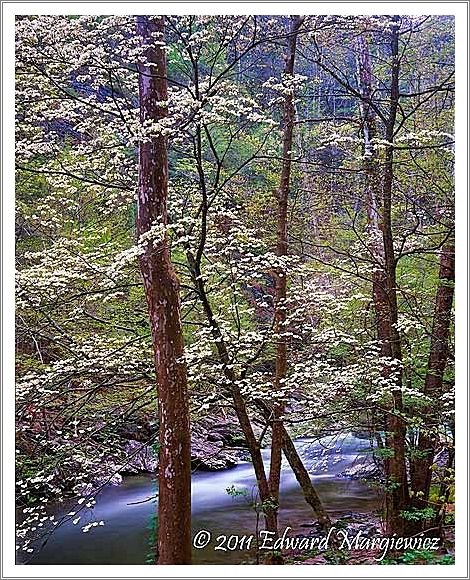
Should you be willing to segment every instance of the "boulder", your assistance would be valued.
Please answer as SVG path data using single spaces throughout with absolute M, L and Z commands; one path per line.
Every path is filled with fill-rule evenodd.
M 202 440 L 193 438 L 191 449 L 191 461 L 193 468 L 205 471 L 212 471 L 221 470 L 233 467 L 240 461 L 234 451 L 224 447 L 222 441 L 216 441 Z
M 213 471 L 227 469 L 233 467 L 240 461 L 248 458 L 243 435 L 236 419 L 228 417 L 217 417 L 209 415 L 193 423 L 191 438 L 191 460 L 192 468 L 207 471 Z M 144 416 L 133 420 L 128 420 L 120 425 L 119 430 L 121 441 L 120 447 L 124 458 L 118 470 L 120 474 L 152 473 L 157 470 L 158 460 L 153 448 L 147 442 L 155 437 L 158 426 L 150 421 L 149 417 Z
M 143 444 L 143 443 L 137 440 L 130 440 L 125 443 L 124 449 L 127 459 L 120 469 L 121 474 L 151 473 L 155 472 L 158 464 L 157 458 L 151 446 Z
M 381 472 L 379 466 L 375 463 L 374 458 L 370 455 L 364 455 L 366 456 L 361 456 L 356 459 L 351 466 L 342 471 L 339 475 L 339 477 L 346 477 L 352 479 L 372 479 L 380 476 Z

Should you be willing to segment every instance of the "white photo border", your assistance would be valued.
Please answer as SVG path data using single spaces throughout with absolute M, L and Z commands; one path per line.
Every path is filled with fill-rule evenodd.
M 0 579 L 41 578 L 260 578 L 357 578 L 469 578 L 468 533 L 468 359 L 468 170 L 467 166 L 468 152 L 468 28 L 469 2 L 387 1 L 299 2 L 280 1 L 262 2 L 241 1 L 237 2 L 212 1 L 200 2 L 129 2 L 117 0 L 99 2 L 41 2 L 1 1 L 2 43 L 2 248 L 2 357 L 1 361 L 2 377 L 2 449 L 1 480 L 2 534 Z M 343 565 L 307 566 L 271 566 L 195 565 L 183 568 L 178 566 L 92 565 L 15 565 L 15 518 L 14 492 L 15 462 L 14 435 L 15 428 L 14 371 L 14 217 L 15 213 L 14 146 L 15 123 L 14 106 L 14 24 L 16 15 L 44 14 L 144 14 L 171 14 L 340 14 L 344 15 L 371 14 L 454 15 L 456 36 L 456 111 L 455 124 L 456 162 L 455 177 L 456 199 L 456 260 L 457 270 L 455 294 L 456 314 L 456 564 L 448 566 L 418 565 L 347 566 Z

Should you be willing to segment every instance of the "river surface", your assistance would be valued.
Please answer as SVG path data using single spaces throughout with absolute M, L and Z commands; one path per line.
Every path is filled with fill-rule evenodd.
M 145 564 L 149 551 L 149 538 L 153 515 L 156 511 L 156 477 L 149 475 L 126 476 L 121 486 L 109 486 L 100 493 L 94 508 L 80 511 L 81 520 L 77 526 L 68 522 L 55 529 L 44 547 L 33 555 L 28 564 Z M 213 538 L 204 549 L 193 549 L 193 564 L 239 564 L 253 560 L 253 553 L 246 550 L 216 550 L 218 535 L 250 535 L 256 532 L 256 514 L 252 506 L 252 498 L 255 491 L 255 478 L 251 462 L 241 462 L 232 469 L 216 472 L 195 472 L 192 477 L 192 504 L 193 536 L 200 530 L 208 530 Z M 350 512 L 369 512 L 380 507 L 380 499 L 375 491 L 360 481 L 338 477 L 339 473 L 362 458 L 369 447 L 369 441 L 349 435 L 341 439 L 315 441 L 308 439 L 297 440 L 296 445 L 312 478 L 313 483 L 330 514 L 337 516 Z M 302 533 L 308 534 L 309 529 L 305 525 L 315 520 L 314 514 L 303 498 L 302 493 L 289 466 L 284 461 L 282 470 L 279 527 L 281 533 L 288 526 L 293 529 L 288 534 Z M 85 534 L 81 529 L 86 523 L 103 520 L 105 525 L 93 527 Z M 67 513 L 71 506 L 61 506 L 55 513 L 59 516 Z M 269 465 L 270 449 L 263 450 L 264 464 Z M 230 495 L 226 489 L 233 487 L 244 495 Z M 260 529 L 264 529 L 261 518 Z

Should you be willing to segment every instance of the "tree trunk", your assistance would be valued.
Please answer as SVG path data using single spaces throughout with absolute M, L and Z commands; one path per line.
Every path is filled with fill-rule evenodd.
M 283 451 L 287 459 L 302 490 L 305 500 L 312 508 L 324 532 L 327 534 L 332 526 L 331 521 L 312 483 L 309 474 L 302 461 L 292 440 L 282 424 L 282 441 Z
M 159 430 L 158 552 L 157 564 L 191 564 L 191 505 L 190 430 L 186 367 L 182 361 L 183 351 L 183 337 L 180 313 L 179 283 L 172 265 L 165 233 L 159 240 L 149 241 L 140 262 L 150 320 L 158 388 Z M 140 237 L 146 233 L 156 224 L 167 225 L 168 168 L 166 138 L 160 134 L 139 144 L 139 173 L 137 219 L 137 232 Z M 166 59 L 164 49 L 154 43 L 164 39 L 164 17 L 137 16 L 137 32 L 145 49 L 144 53 L 147 63 L 139 66 L 140 120 L 142 124 L 149 121 L 157 122 L 167 115 L 167 107 L 161 104 L 167 100 Z
M 391 72 L 390 107 L 386 130 L 386 140 L 389 144 L 385 150 L 385 161 L 382 191 L 382 226 L 385 267 L 385 289 L 387 297 L 388 316 L 386 318 L 387 336 L 383 337 L 383 355 L 399 362 L 402 360 L 401 345 L 401 338 L 397 327 L 398 317 L 398 308 L 396 278 L 396 262 L 393 243 L 392 219 L 391 215 L 392 205 L 394 149 L 392 144 L 394 137 L 395 125 L 399 101 L 399 72 L 400 68 L 399 51 L 399 31 L 400 19 L 396 15 L 392 20 L 391 33 Z M 396 384 L 392 392 L 393 405 L 387 417 L 387 447 L 393 450 L 393 454 L 388 461 L 389 496 L 388 533 L 405 534 L 406 523 L 400 512 L 408 508 L 410 501 L 406 467 L 405 446 L 406 427 L 401 415 L 403 411 L 403 405 L 401 388 L 402 380 L 401 368 L 399 369 Z
M 191 271 L 193 282 L 197 291 L 214 340 L 219 358 L 223 365 L 223 371 L 231 386 L 231 393 L 233 404 L 238 420 L 246 441 L 254 469 L 267 530 L 277 534 L 277 521 L 273 498 L 271 497 L 268 480 L 264 466 L 260 445 L 254 433 L 244 398 L 236 383 L 236 376 L 230 365 L 230 356 L 226 345 L 223 340 L 219 325 L 214 315 L 213 310 L 208 298 L 204 281 L 201 275 L 200 261 L 187 249 L 186 254 Z M 208 210 L 203 208 L 203 212 Z
M 285 97 L 284 106 L 284 112 L 282 146 L 282 163 L 280 183 L 278 193 L 277 240 L 276 255 L 282 257 L 288 255 L 287 215 L 292 161 L 293 131 L 295 114 L 294 99 L 293 94 L 289 94 Z M 276 272 L 274 331 L 277 338 L 274 387 L 275 393 L 280 392 L 287 374 L 287 342 L 284 335 L 285 331 L 287 286 L 287 274 L 285 269 L 279 268 Z M 284 405 L 275 403 L 273 407 L 272 440 L 270 462 L 269 484 L 271 497 L 278 503 L 279 497 L 283 437 L 283 426 L 280 418 L 284 410 Z M 297 16 L 291 16 L 291 22 L 290 35 L 287 41 L 287 50 L 284 73 L 292 76 L 294 72 L 294 64 L 298 31 L 303 21 L 303 17 Z
M 423 394 L 429 397 L 438 399 L 442 393 L 443 383 L 443 377 L 449 355 L 449 346 L 448 342 L 451 320 L 454 291 L 455 273 L 454 242 L 450 242 L 443 246 L 440 257 L 439 284 L 436 292 L 433 324 L 427 370 Z M 424 425 L 420 431 L 417 448 L 419 453 L 414 463 L 412 486 L 414 492 L 418 494 L 414 503 L 418 507 L 426 507 L 431 483 L 431 469 L 434 459 L 436 438 L 429 425 Z M 431 408 L 427 407 L 423 410 L 423 419 L 429 418 Z
M 377 337 L 385 342 L 389 334 L 389 309 L 386 288 L 386 276 L 384 258 L 384 250 L 380 225 L 381 219 L 379 209 L 381 197 L 382 178 L 377 149 L 373 147 L 373 141 L 377 136 L 376 115 L 369 104 L 373 96 L 373 80 L 372 67 L 368 43 L 363 33 L 356 38 L 357 54 L 357 65 L 360 91 L 362 96 L 361 107 L 364 161 L 363 165 L 365 177 L 365 201 L 367 220 L 367 232 L 370 238 L 369 249 L 374 269 L 372 276 L 372 289 Z
M 401 362 L 401 339 L 397 329 L 398 311 L 396 280 L 396 262 L 393 245 L 392 210 L 393 174 L 393 142 L 399 95 L 399 18 L 394 16 L 391 32 L 391 53 L 392 61 L 389 111 L 385 128 L 387 145 L 382 170 L 379 166 L 378 154 L 370 142 L 377 135 L 375 115 L 370 105 L 373 96 L 371 60 L 366 39 L 361 34 L 357 39 L 357 60 L 362 102 L 361 107 L 363 123 L 366 187 L 368 232 L 371 239 L 370 250 L 375 269 L 372 276 L 372 290 L 378 339 L 381 345 L 381 356 Z M 392 404 L 386 420 L 386 445 L 394 454 L 384 460 L 384 467 L 387 480 L 387 525 L 389 533 L 404 534 L 405 522 L 399 513 L 409 505 L 409 496 L 405 452 L 405 441 L 406 429 L 401 415 L 403 408 L 401 389 L 401 371 L 399 370 L 396 384 L 392 391 Z M 384 377 L 388 378 L 392 372 L 387 364 L 384 369 Z
M 305 500 L 312 508 L 316 517 L 326 535 L 332 526 L 331 521 L 311 481 L 310 476 L 302 461 L 292 440 L 283 423 L 280 423 L 281 427 L 282 443 L 282 450 L 302 490 Z M 272 416 L 272 409 L 267 403 L 257 398 L 256 403 L 263 416 L 267 419 Z

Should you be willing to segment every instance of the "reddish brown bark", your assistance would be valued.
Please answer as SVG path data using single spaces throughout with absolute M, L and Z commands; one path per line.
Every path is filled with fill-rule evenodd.
M 437 398 L 442 394 L 443 384 L 443 378 L 449 355 L 449 336 L 452 314 L 452 308 L 454 293 L 455 271 L 454 243 L 450 242 L 443 246 L 440 257 L 439 284 L 436 293 L 432 332 L 427 369 L 423 393 L 428 397 Z M 434 459 L 436 439 L 432 431 L 432 426 L 425 424 L 419 435 L 417 448 L 419 453 L 418 458 L 413 462 L 412 483 L 413 491 L 418 494 L 414 503 L 418 507 L 426 507 L 431 483 L 431 469 Z M 430 419 L 431 407 L 426 407 L 423 411 L 424 421 Z
M 282 422 L 280 422 L 280 428 L 282 439 L 282 450 L 300 486 L 306 501 L 311 507 L 320 524 L 326 535 L 332 526 L 331 520 L 321 501 L 311 480 L 310 476 L 299 455 L 293 441 Z M 255 402 L 267 420 L 272 416 L 272 408 L 265 402 L 259 399 Z
M 387 462 L 387 475 L 390 483 L 387 525 L 389 533 L 405 534 L 407 524 L 400 513 L 409 507 L 410 501 L 407 474 L 405 451 L 406 426 L 402 418 L 403 406 L 401 387 L 402 381 L 401 371 L 399 370 L 396 385 L 392 392 L 393 405 L 387 416 L 387 447 L 393 450 L 393 454 Z M 388 145 L 385 150 L 384 173 L 382 189 L 382 228 L 385 266 L 385 275 L 384 279 L 387 302 L 380 307 L 388 309 L 386 336 L 382 337 L 384 355 L 398 361 L 402 361 L 401 340 L 397 326 L 398 318 L 398 311 L 396 277 L 396 261 L 393 243 L 392 210 L 393 174 L 394 152 L 393 145 Z M 393 142 L 399 99 L 399 72 L 400 68 L 399 49 L 399 17 L 393 17 L 391 29 L 391 72 L 390 105 L 385 137 L 388 144 Z
M 285 98 L 284 105 L 282 148 L 282 163 L 280 183 L 278 194 L 277 229 L 277 240 L 276 255 L 282 257 L 288 255 L 287 213 L 291 174 L 294 118 L 295 119 L 294 99 L 292 94 L 288 94 Z M 285 326 L 286 316 L 287 278 L 285 269 L 279 268 L 276 273 L 274 331 L 277 336 L 274 388 L 275 393 L 281 391 L 287 372 L 287 342 L 283 334 L 286 330 Z M 273 409 L 272 438 L 269 481 L 270 493 L 273 499 L 278 503 L 279 495 L 283 434 L 282 422 L 280 418 L 283 412 L 283 404 L 274 404 Z M 285 75 L 293 75 L 298 32 L 304 17 L 292 16 L 291 21 L 290 35 L 287 43 L 287 51 L 284 71 Z
M 325 534 L 327 534 L 332 526 L 331 520 L 322 503 L 311 481 L 310 476 L 302 461 L 292 440 L 282 424 L 282 438 L 283 451 L 302 490 L 305 500 L 312 508 Z M 333 544 L 336 538 L 332 538 Z
M 183 349 L 183 338 L 180 311 L 179 283 L 173 268 L 165 235 L 162 239 L 149 243 L 140 259 L 140 266 L 143 279 L 150 321 L 157 379 L 159 412 L 159 430 L 158 551 L 157 564 L 191 564 L 191 506 L 190 431 L 186 368 L 182 361 Z M 139 177 L 137 215 L 137 232 L 139 236 L 147 232 L 156 223 L 167 224 L 168 169 L 166 138 L 161 134 L 139 144 Z M 167 108 L 160 103 L 167 102 L 166 59 L 164 50 L 155 43 L 157 34 L 162 41 L 164 37 L 164 17 L 137 16 L 137 31 L 145 48 L 143 57 L 154 66 L 139 65 L 140 123 L 151 121 L 157 122 L 167 115 Z
M 373 83 L 372 64 L 366 32 L 357 36 L 356 41 L 357 69 L 359 81 L 359 87 L 362 99 L 360 103 L 363 138 L 363 156 L 365 203 L 367 222 L 366 230 L 369 238 L 368 244 L 373 270 L 371 276 L 372 280 L 372 298 L 374 306 L 375 323 L 377 336 L 382 342 L 382 354 L 389 328 L 389 311 L 385 283 L 384 253 L 380 225 L 380 208 L 382 180 L 378 151 L 373 145 L 373 141 L 377 136 L 377 120 L 375 112 L 370 105 L 373 97 Z M 383 449 L 383 442 L 380 434 L 376 431 L 375 436 L 379 447 Z M 384 470 L 388 475 L 389 469 L 388 461 L 384 460 Z

